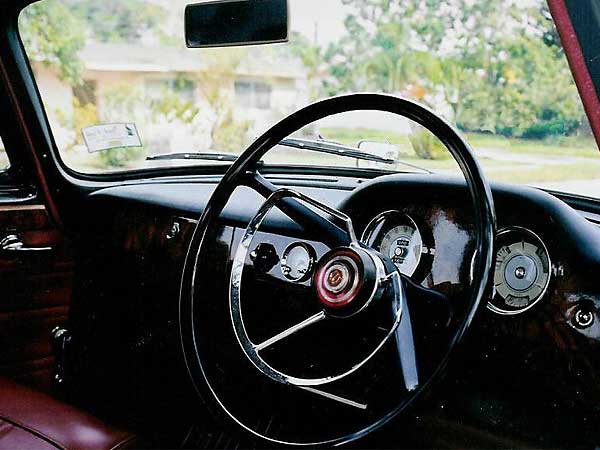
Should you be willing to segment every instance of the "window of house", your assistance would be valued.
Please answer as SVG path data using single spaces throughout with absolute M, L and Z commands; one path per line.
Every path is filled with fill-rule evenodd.
M 10 166 L 9 160 L 7 155 L 5 151 L 4 145 L 1 138 L 0 139 L 0 172 L 3 171 L 7 170 Z
M 196 87 L 194 82 L 190 80 L 182 78 L 171 78 L 169 79 L 147 79 L 145 82 L 146 93 L 150 98 L 157 99 L 161 98 L 165 92 L 175 93 L 182 101 L 189 102 L 193 102 L 195 99 L 195 89 Z
M 248 108 L 267 109 L 271 108 L 271 96 L 272 90 L 271 86 L 263 82 L 251 81 L 235 81 L 235 90 L 236 100 L 239 106 Z

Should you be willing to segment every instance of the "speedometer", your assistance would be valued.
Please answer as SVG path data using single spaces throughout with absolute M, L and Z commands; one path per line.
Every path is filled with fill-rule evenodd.
M 367 226 L 362 236 L 362 242 L 380 252 L 391 260 L 402 274 L 412 277 L 422 265 L 429 265 L 421 263 L 424 256 L 429 261 L 432 257 L 434 250 L 424 244 L 422 235 L 414 220 L 406 214 L 394 210 L 385 212 L 375 217 Z
M 400 225 L 388 231 L 384 236 L 381 242 L 379 250 L 391 259 L 401 273 L 410 276 L 415 272 L 420 261 L 423 243 L 419 230 L 415 227 L 408 225 Z

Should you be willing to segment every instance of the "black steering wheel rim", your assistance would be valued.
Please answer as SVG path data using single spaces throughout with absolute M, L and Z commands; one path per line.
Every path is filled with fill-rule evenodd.
M 194 324 L 194 304 L 196 300 L 197 269 L 201 260 L 202 250 L 216 228 L 218 220 L 235 189 L 255 171 L 256 164 L 263 156 L 283 139 L 307 125 L 328 116 L 350 111 L 369 110 L 388 112 L 408 118 L 432 132 L 448 149 L 462 170 L 472 199 L 474 211 L 475 251 L 472 274 L 472 281 L 466 314 L 458 326 L 449 343 L 449 350 L 432 376 L 392 412 L 371 426 L 350 435 L 331 441 L 305 444 L 337 444 L 354 440 L 365 435 L 384 424 L 403 410 L 428 388 L 445 366 L 457 345 L 462 341 L 480 304 L 486 290 L 493 257 L 493 243 L 496 227 L 495 214 L 491 190 L 469 145 L 452 126 L 427 108 L 410 100 L 390 95 L 369 93 L 338 96 L 314 103 L 290 115 L 278 123 L 251 144 L 229 168 L 214 191 L 194 231 L 185 260 L 180 291 L 179 318 L 181 342 L 188 371 L 196 391 L 208 406 L 218 403 L 224 412 L 240 426 L 253 434 L 279 444 L 288 443 L 260 435 L 242 423 L 228 411 L 210 385 L 201 360 Z

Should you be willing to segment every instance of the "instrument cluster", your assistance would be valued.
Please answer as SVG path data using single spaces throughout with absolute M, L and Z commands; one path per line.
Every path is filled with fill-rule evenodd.
M 527 311 L 543 298 L 550 283 L 552 266 L 549 253 L 544 243 L 539 236 L 530 230 L 522 227 L 503 228 L 497 235 L 495 245 L 496 250 L 492 281 L 491 292 L 487 306 L 489 310 L 502 315 L 514 315 Z M 393 261 L 401 273 L 412 278 L 417 282 L 421 283 L 430 271 L 435 253 L 435 243 L 433 237 L 427 237 L 427 227 L 420 228 L 412 217 L 399 211 L 391 210 L 379 214 L 368 224 L 362 236 L 362 242 L 382 253 Z
M 551 281 L 552 267 L 549 252 L 541 238 L 531 230 L 521 227 L 509 227 L 501 230 L 496 236 L 495 246 L 496 250 L 490 291 L 487 307 L 490 311 L 502 315 L 514 315 L 522 313 L 530 309 L 543 298 Z M 389 210 L 378 215 L 369 222 L 361 236 L 361 242 L 388 257 L 403 275 L 410 277 L 417 283 L 422 283 L 430 275 L 436 253 L 435 241 L 432 233 L 427 226 L 419 226 L 412 216 L 397 210 Z M 310 285 L 316 262 L 329 250 L 323 243 L 300 241 L 288 238 L 257 246 L 249 257 L 259 271 L 295 283 Z M 448 252 L 447 245 L 443 249 Z

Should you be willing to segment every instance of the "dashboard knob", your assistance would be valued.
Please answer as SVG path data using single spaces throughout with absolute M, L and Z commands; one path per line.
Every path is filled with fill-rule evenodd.
M 268 243 L 261 243 L 250 253 L 250 257 L 256 270 L 260 272 L 265 273 L 269 272 L 279 261 L 279 257 L 274 246 Z
M 575 313 L 573 320 L 575 328 L 584 329 L 589 328 L 594 322 L 594 312 L 587 308 L 583 307 L 579 307 Z

